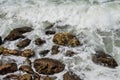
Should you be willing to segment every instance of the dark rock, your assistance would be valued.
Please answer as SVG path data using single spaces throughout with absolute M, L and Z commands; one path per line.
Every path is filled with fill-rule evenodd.
M 33 29 L 29 27 L 22 27 L 20 28 L 16 28 L 12 30 L 4 40 L 5 42 L 6 40 L 11 41 L 16 40 L 20 38 L 22 38 L 26 37 L 21 34 L 32 31 Z
M 49 30 L 44 33 L 47 35 L 51 35 L 57 33 L 55 31 L 51 31 Z
M 42 59 L 36 59 L 34 62 L 34 67 L 37 72 L 41 74 L 50 75 L 56 73 L 58 73 L 64 70 L 65 65 L 59 61 L 54 59 L 44 58 L 40 58 Z
M 19 80 L 19 76 L 14 74 L 11 74 L 6 76 L 2 79 L 5 80 Z
M 63 75 L 63 80 L 83 80 L 81 79 L 80 79 L 77 75 L 72 72 L 68 72 Z
M 8 73 L 12 73 L 16 71 L 17 71 L 17 64 L 15 63 L 9 63 L 5 64 L 4 63 L 1 67 L 0 65 L 0 75 L 4 75 Z
M 40 75 L 36 73 L 34 74 L 33 75 L 33 80 L 40 80 Z
M 39 38 L 38 37 L 35 41 L 35 44 L 39 46 L 45 43 L 46 41 Z
M 17 46 L 17 47 L 22 48 L 23 48 L 29 45 L 31 41 L 30 39 L 24 39 L 24 40 L 18 43 Z
M 2 37 L 0 35 L 0 46 L 2 43 Z
M 75 53 L 76 55 L 76 53 L 70 50 L 68 50 L 65 55 L 70 57 L 74 55 Z
M 96 51 L 96 55 L 95 53 L 92 57 L 92 61 L 97 64 L 105 66 L 112 68 L 114 68 L 118 66 L 117 62 L 112 58 L 113 57 L 109 55 L 104 53 L 103 51 Z
M 40 55 L 46 56 L 49 52 L 51 50 L 44 50 L 40 52 Z
M 60 47 L 56 45 L 53 45 L 52 50 L 52 54 L 58 54 L 59 52 L 58 48 Z
M 24 72 L 28 72 L 26 73 L 33 74 L 34 73 L 33 69 L 29 66 L 27 65 L 24 65 L 20 66 L 19 70 L 23 71 Z
M 35 55 L 35 52 L 33 50 L 29 49 L 25 49 L 24 51 L 23 49 L 21 56 L 26 57 L 31 57 Z
M 25 74 L 21 76 L 20 75 L 19 80 L 32 80 L 32 76 L 29 74 Z
M 65 32 L 63 33 L 56 33 L 53 39 L 53 42 L 59 45 L 68 46 L 72 46 L 73 47 L 81 45 L 80 44 L 79 40 L 73 35 L 69 33 Z

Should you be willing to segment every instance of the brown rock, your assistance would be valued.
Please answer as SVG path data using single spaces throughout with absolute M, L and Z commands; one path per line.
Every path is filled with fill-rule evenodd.
M 15 63 L 8 63 L 6 64 L 2 64 L 4 65 L 0 66 L 0 75 L 5 75 L 3 74 L 11 73 L 17 71 L 17 64 Z
M 49 30 L 44 33 L 47 35 L 51 35 L 57 33 L 55 31 L 51 31 Z
M 65 32 L 63 33 L 56 33 L 53 39 L 53 42 L 59 45 L 68 46 L 72 46 L 73 47 L 81 45 L 80 44 L 79 40 L 73 35 L 69 33 Z
M 40 52 L 40 55 L 46 56 L 49 52 L 51 50 L 44 50 Z
M 77 75 L 72 72 L 68 72 L 63 75 L 63 80 L 83 80 L 81 79 L 80 79 Z
M 7 41 L 11 41 L 21 38 L 22 38 L 26 37 L 21 34 L 32 31 L 33 29 L 29 27 L 22 27 L 20 28 L 16 28 L 12 30 L 4 40 L 4 41 L 9 40 Z
M 65 55 L 70 57 L 74 55 L 75 53 L 76 55 L 76 53 L 70 50 L 69 50 L 65 53 L 67 54 Z
M 11 74 L 6 76 L 2 79 L 5 80 L 19 80 L 19 76 L 14 74 Z
M 55 80 L 57 78 L 53 77 L 46 76 L 42 79 L 45 80 Z
M 0 47 L 0 54 L 2 54 L 3 53 L 5 49 L 8 49 L 6 48 L 5 48 L 1 46 Z
M 33 77 L 34 79 L 32 80 L 40 80 L 40 75 L 36 73 L 33 75 Z
M 96 54 L 93 55 L 92 60 L 94 63 L 105 66 L 112 68 L 114 68 L 118 66 L 117 62 L 112 58 L 113 57 L 109 55 L 104 53 L 103 51 L 96 51 Z
M 17 47 L 22 48 L 23 48 L 29 45 L 31 41 L 30 39 L 24 39 L 24 40 L 18 43 L 17 46 Z
M 59 61 L 54 59 L 46 58 L 42 58 L 40 59 L 36 59 L 34 62 L 34 67 L 37 72 L 41 74 L 45 74 L 48 75 L 56 73 L 58 73 L 64 70 L 65 65 Z
M 46 41 L 39 38 L 38 37 L 35 41 L 35 44 L 39 46 L 45 43 Z
M 22 51 L 22 55 L 20 56 L 26 57 L 30 57 L 34 56 L 35 52 L 33 50 L 29 49 L 26 49 Z
M 25 74 L 21 76 L 20 75 L 19 80 L 32 80 L 32 76 L 29 74 Z
M 60 47 L 56 45 L 53 45 L 52 50 L 52 54 L 58 54 L 59 52 L 58 48 Z
M 19 70 L 23 71 L 24 72 L 28 72 L 26 73 L 33 74 L 34 73 L 33 69 L 29 66 L 27 65 L 24 65 L 20 66 Z

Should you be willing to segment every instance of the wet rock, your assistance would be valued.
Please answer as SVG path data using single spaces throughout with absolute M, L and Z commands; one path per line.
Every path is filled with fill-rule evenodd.
M 34 74 L 33 75 L 33 80 L 40 80 L 40 75 L 36 73 Z
M 24 72 L 28 72 L 26 73 L 33 74 L 34 73 L 33 69 L 29 66 L 27 65 L 24 65 L 20 66 L 19 70 L 23 71 Z
M 21 34 L 32 31 L 33 29 L 29 27 L 22 27 L 20 28 L 16 28 L 12 30 L 4 40 L 5 42 L 6 40 L 11 41 L 16 40 L 20 38 L 22 38 L 26 37 Z
M 29 74 L 25 74 L 21 76 L 20 75 L 19 80 L 32 80 L 32 76 Z
M 14 74 L 11 74 L 6 76 L 2 79 L 5 80 L 19 80 L 19 76 Z
M 81 45 L 80 44 L 79 40 L 73 35 L 69 33 L 65 32 L 63 33 L 56 33 L 53 39 L 53 42 L 59 45 L 68 46 L 72 46 L 73 47 Z
M 70 71 L 70 72 L 65 73 L 63 76 L 63 80 L 83 80 L 81 79 L 77 76 L 77 75 Z
M 53 27 L 55 23 L 52 23 L 48 21 L 44 21 L 46 22 L 43 22 L 45 29 L 49 29 Z
M 76 53 L 70 50 L 68 50 L 65 55 L 71 57 L 75 54 L 76 54 Z
M 24 39 L 24 40 L 18 43 L 17 46 L 17 47 L 22 48 L 23 48 L 29 45 L 31 41 L 30 39 Z
M 49 30 L 44 33 L 47 35 L 51 35 L 57 33 L 55 31 L 51 31 Z
M 29 49 L 25 49 L 24 51 L 23 49 L 21 56 L 26 57 L 30 57 L 34 56 L 35 52 L 33 50 Z
M 103 51 L 96 51 L 96 54 L 93 55 L 92 60 L 94 63 L 105 66 L 112 68 L 114 68 L 118 66 L 117 62 L 112 58 L 113 57 L 109 55 L 104 53 Z
M 0 46 L 2 43 L 2 37 L 0 35 Z
M 0 47 L 0 54 L 4 53 L 2 52 L 7 48 L 5 48 L 1 46 Z
M 46 41 L 39 38 L 38 37 L 35 41 L 35 44 L 39 46 L 45 43 Z
M 40 55 L 46 56 L 49 52 L 51 50 L 44 50 L 40 52 Z
M 45 80 L 55 80 L 57 78 L 53 77 L 46 76 L 42 79 Z
M 58 54 L 59 53 L 59 49 L 58 51 L 59 47 L 60 46 L 54 45 L 53 44 L 52 50 L 52 54 Z
M 0 75 L 5 75 L 3 74 L 11 73 L 17 71 L 17 64 L 15 63 L 8 63 L 6 64 L 2 64 L 4 65 L 0 66 Z
M 3 51 L 2 54 L 5 55 L 11 55 L 20 56 L 21 55 L 21 51 L 15 50 L 4 48 L 3 47 Z
M 46 58 L 42 58 L 40 59 L 36 59 L 34 62 L 34 67 L 37 72 L 41 74 L 50 75 L 56 73 L 58 73 L 64 70 L 65 65 L 59 61 L 54 59 Z
M 27 64 L 27 65 L 31 65 L 32 63 L 30 59 L 29 58 L 25 58 L 27 59 L 25 60 Z
M 12 30 L 22 34 L 27 32 L 31 32 L 33 29 L 30 27 L 24 26 L 26 27 L 16 28 Z

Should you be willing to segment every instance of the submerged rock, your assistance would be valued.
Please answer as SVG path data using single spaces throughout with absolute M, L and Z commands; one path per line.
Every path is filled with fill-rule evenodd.
M 70 50 L 67 50 L 66 54 L 65 55 L 70 57 L 74 55 L 75 53 L 76 55 L 76 53 Z
M 58 48 L 60 47 L 56 45 L 53 45 L 52 50 L 52 54 L 55 55 L 53 54 L 58 54 L 59 52 Z
M 70 71 L 68 72 L 63 75 L 63 80 L 83 80 L 81 79 L 77 76 L 77 75 Z
M 4 65 L 0 66 L 0 75 L 4 75 L 8 73 L 12 73 L 16 71 L 17 71 L 17 64 L 15 63 L 5 63 L 7 64 L 2 64 Z
M 51 51 L 49 50 L 44 50 L 39 53 L 39 54 L 45 56 Z
M 24 65 L 20 66 L 19 70 L 23 71 L 24 72 L 28 72 L 26 73 L 33 74 L 34 73 L 33 69 L 29 66 L 27 65 Z
M 35 44 L 39 46 L 40 46 L 46 42 L 47 41 L 40 39 L 42 38 L 38 38 L 35 40 Z
M 24 39 L 24 40 L 18 43 L 17 46 L 17 47 L 22 48 L 23 48 L 29 45 L 31 41 L 30 39 Z
M 64 70 L 65 66 L 64 64 L 57 60 L 48 58 L 43 58 L 39 59 L 36 59 L 34 62 L 34 67 L 37 72 L 41 74 L 50 75 L 56 73 L 58 73 Z
M 92 60 L 94 63 L 105 66 L 112 68 L 114 68 L 118 66 L 117 62 L 115 61 L 113 57 L 107 54 L 106 54 L 102 51 L 96 51 L 96 54 L 93 55 Z
M 25 74 L 21 76 L 20 75 L 19 80 L 32 80 L 32 76 L 29 74 Z
M 45 33 L 47 35 L 51 35 L 57 33 L 54 31 L 47 30 Z
M 12 30 L 4 40 L 4 41 L 9 40 L 7 41 L 12 41 L 20 38 L 24 38 L 26 36 L 21 35 L 24 33 L 29 32 L 33 30 L 31 27 L 23 27 L 19 28 L 16 28 Z
M 56 33 L 53 39 L 53 42 L 59 45 L 68 46 L 73 46 L 71 47 L 79 46 L 80 45 L 80 41 L 73 35 L 69 33 L 65 32 L 63 33 Z

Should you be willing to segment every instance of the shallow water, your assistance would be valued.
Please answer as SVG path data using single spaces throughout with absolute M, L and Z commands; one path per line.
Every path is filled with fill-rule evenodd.
M 62 72 L 54 75 L 58 77 L 58 79 L 56 80 L 61 80 L 62 76 L 65 72 L 66 71 L 70 70 L 74 72 L 78 75 L 84 80 L 120 80 L 120 66 L 114 69 L 109 68 L 94 64 L 91 60 L 91 56 L 95 53 L 95 50 L 103 50 L 107 53 L 114 57 L 115 59 L 118 63 L 120 65 L 120 34 L 120 1 L 118 0 L 18 0 L 0 0 L 0 33 L 1 31 L 0 36 L 4 37 L 14 28 L 24 26 L 30 26 L 34 28 L 34 31 L 25 34 L 26 36 L 34 41 L 35 38 L 40 37 L 47 40 L 47 43 L 41 47 L 37 47 L 36 45 L 32 44 L 25 48 L 31 48 L 35 50 L 36 52 L 36 57 L 35 57 L 31 59 L 32 61 L 36 58 L 41 58 L 42 56 L 37 54 L 39 53 L 38 52 L 44 49 L 51 49 L 51 48 L 54 43 L 52 41 L 52 37 L 54 36 L 46 36 L 44 33 L 46 26 L 44 25 L 46 25 L 45 21 L 48 21 L 52 23 L 55 23 L 54 29 L 58 32 L 63 32 L 65 31 L 70 32 L 76 35 L 79 40 L 83 43 L 83 46 L 75 47 L 76 48 L 64 47 L 60 47 L 60 54 L 56 55 L 51 55 L 50 53 L 45 57 L 50 57 L 56 59 L 56 58 L 66 64 L 66 66 L 65 71 Z M 16 43 L 20 40 L 17 40 L 13 42 L 8 42 L 3 45 L 6 47 L 12 49 L 16 49 Z M 69 49 L 78 53 L 78 54 L 72 57 L 66 57 L 65 55 L 65 51 Z M 6 57 L 9 59 L 15 58 L 18 63 L 18 65 L 23 64 L 24 64 L 24 60 L 21 56 L 21 61 L 16 58 L 12 56 Z M 4 60 L 4 56 L 1 56 L 0 58 Z M 67 27 L 63 26 L 66 25 L 71 25 Z M 15 73 L 20 74 L 20 71 Z M 2 78 L 4 76 L 0 76 L 2 80 Z M 56 26 L 61 26 L 57 28 L 56 27 Z

